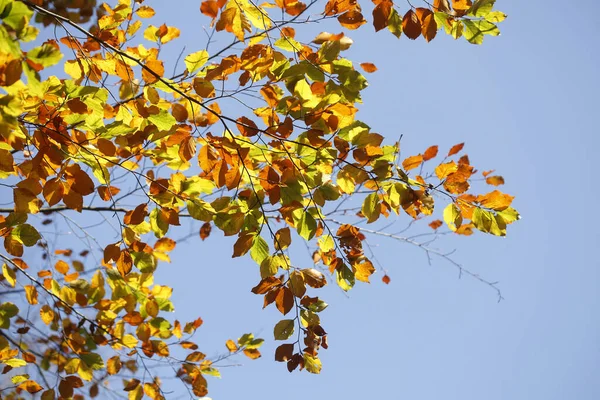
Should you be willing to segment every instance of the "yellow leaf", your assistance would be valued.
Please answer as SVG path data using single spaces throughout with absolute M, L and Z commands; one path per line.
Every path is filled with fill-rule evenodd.
M 423 156 L 419 154 L 420 155 L 409 157 L 403 161 L 402 165 L 404 169 L 404 170 L 408 171 L 416 168 L 420 166 L 423 162 Z
M 107 370 L 108 374 L 113 375 L 117 374 L 120 371 L 122 364 L 119 356 L 114 356 L 109 359 L 108 359 L 106 364 L 107 366 Z
M 123 338 L 122 340 L 123 344 L 129 348 L 133 348 L 137 346 L 138 342 L 139 342 L 137 338 L 130 334 L 126 334 Z
M 21 367 L 27 365 L 26 361 L 16 358 L 11 358 L 13 359 L 4 360 L 1 362 L 13 368 L 16 368 Z
M 136 12 L 137 15 L 141 18 L 150 18 L 155 15 L 155 12 L 153 8 L 149 6 L 141 6 Z
M 454 161 L 451 162 L 438 165 L 435 169 L 436 177 L 437 175 L 438 179 L 442 180 L 452 173 L 456 172 L 458 169 L 458 167 Z
M 54 312 L 50 306 L 46 304 L 41 307 L 40 311 L 40 315 L 43 322 L 47 325 L 48 325 L 53 321 L 54 317 Z
M 24 287 L 26 294 L 27 301 L 32 305 L 38 304 L 38 298 L 37 300 L 38 294 L 37 290 L 34 286 L 30 285 L 25 285 Z
M 234 352 L 238 350 L 238 348 L 236 344 L 233 340 L 229 339 L 228 341 L 227 339 L 226 345 L 227 349 L 231 352 Z
M 16 276 L 15 271 L 6 264 L 3 264 L 2 268 L 4 277 L 12 287 L 15 287 L 16 283 Z
M 359 264 L 354 265 L 353 267 L 355 271 L 355 276 L 358 280 L 363 282 L 370 283 L 369 281 L 369 277 L 375 272 L 375 269 L 370 261 L 366 261 Z

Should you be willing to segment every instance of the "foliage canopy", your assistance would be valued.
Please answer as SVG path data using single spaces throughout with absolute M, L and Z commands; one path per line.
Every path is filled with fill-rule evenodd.
M 219 370 L 192 339 L 203 319 L 181 322 L 170 318 L 172 289 L 154 281 L 154 273 L 178 244 L 171 236 L 180 225 L 195 222 L 202 241 L 216 228 L 232 239 L 232 257 L 249 256 L 257 265 L 257 280 L 248 286 L 282 314 L 282 320 L 274 322 L 273 339 L 283 341 L 274 354 L 291 371 L 298 369 L 318 374 L 322 367 L 318 352 L 327 348 L 327 334 L 319 314 L 327 307 L 318 290 L 331 282 L 347 292 L 359 281 L 369 283 L 376 269 L 364 247 L 367 235 L 377 234 L 399 239 L 432 251 L 421 243 L 362 226 L 406 214 L 415 221 L 426 220 L 435 235 L 444 223 L 453 233 L 470 236 L 475 230 L 504 237 L 507 226 L 520 217 L 511 204 L 514 198 L 495 189 L 505 181 L 487 171 L 479 179 L 461 143 L 442 153 L 433 145 L 420 154 L 401 159 L 399 143 L 385 144 L 383 136 L 355 117 L 367 80 L 363 74 L 377 71 L 373 63 L 360 63 L 360 70 L 343 54 L 354 42 L 345 34 L 322 33 L 308 39 L 301 29 L 312 21 L 331 21 L 350 31 L 368 23 L 359 3 L 348 0 L 311 1 L 281 0 L 259 4 L 249 0 L 203 0 L 199 12 L 206 18 L 208 46 L 185 55 L 171 77 L 160 49 L 180 35 L 179 27 L 150 24 L 157 19 L 154 9 L 140 0 L 119 0 L 117 4 L 96 6 L 95 1 L 0 0 L 0 176 L 3 193 L 14 205 L 0 211 L 0 234 L 3 240 L 0 315 L 0 362 L 11 381 L 0 394 L 8 399 L 39 392 L 44 399 L 96 396 L 103 390 L 124 391 L 129 398 L 164 398 L 160 377 L 153 373 L 152 363 L 167 363 L 194 396 L 207 395 L 207 376 L 219 376 Z M 436 0 L 421 7 L 384 0 L 374 0 L 371 22 L 376 31 L 387 30 L 398 38 L 433 40 L 439 32 L 480 45 L 486 35 L 497 36 L 504 13 L 494 10 L 495 0 Z M 118 226 L 116 239 L 95 242 L 87 249 L 75 253 L 70 242 L 51 242 L 41 228 L 62 217 L 81 229 L 88 213 L 101 213 Z M 263 340 L 247 334 L 225 343 L 228 352 L 258 358 Z M 313 266 L 300 266 L 290 249 L 307 245 L 313 248 Z M 494 188 L 481 194 L 473 193 L 472 181 L 481 179 Z M 213 38 L 229 37 L 229 44 L 218 50 L 208 50 Z M 348 223 L 347 213 L 360 217 L 358 223 Z M 119 382 L 124 370 L 132 377 Z M 473 276 L 496 289 L 494 284 Z

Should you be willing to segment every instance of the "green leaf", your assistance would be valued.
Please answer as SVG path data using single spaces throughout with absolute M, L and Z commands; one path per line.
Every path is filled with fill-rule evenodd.
M 268 277 L 273 276 L 278 272 L 279 268 L 287 269 L 287 265 L 284 256 L 278 254 L 278 255 L 266 257 L 260 264 L 260 270 L 261 278 L 264 279 Z
M 467 12 L 468 15 L 480 18 L 480 17 L 484 17 L 489 14 L 492 10 L 496 0 L 476 0 L 471 7 Z
M 322 252 L 328 252 L 334 249 L 335 248 L 335 244 L 334 240 L 332 236 L 327 234 L 328 235 L 324 235 L 319 238 L 318 243 L 319 247 Z
M 388 18 L 388 27 L 387 25 L 388 30 L 398 38 L 400 38 L 400 37 L 402 33 L 402 18 L 398 13 L 395 8 L 392 8 L 392 10 Z
M 294 332 L 294 320 L 290 319 L 280 320 L 275 326 L 274 329 L 274 338 L 277 340 L 286 340 L 291 337 Z
M 207 222 L 212 221 L 212 218 L 215 213 L 215 211 L 211 204 L 199 199 L 187 202 L 187 209 L 192 218 L 202 221 Z
M 14 29 L 19 32 L 26 26 L 30 19 L 33 14 L 33 11 L 23 3 L 19 1 L 14 1 L 8 3 L 7 7 L 3 10 L 2 15 L 2 21 L 6 24 Z M 9 7 L 8 15 L 4 15 Z
M 85 353 L 79 355 L 82 360 L 84 361 L 87 366 L 94 370 L 100 370 L 104 368 L 104 363 L 102 358 L 99 354 L 93 353 Z
M 341 269 L 336 269 L 336 281 L 339 287 L 346 291 L 350 290 L 354 286 L 355 282 L 355 277 L 353 272 L 348 266 L 344 265 Z
M 502 12 L 498 11 L 488 13 L 484 18 L 487 21 L 491 23 L 499 23 L 505 20 L 507 16 L 507 15 Z
M 322 368 L 322 364 L 319 358 L 318 357 L 314 357 L 308 353 L 304 353 L 304 366 L 307 371 L 314 374 L 318 374 L 320 373 Z
M 148 120 L 152 123 L 161 131 L 169 131 L 177 122 L 174 116 L 166 110 L 161 109 L 159 113 L 148 116 Z
M 32 61 L 45 67 L 49 67 L 55 65 L 62 59 L 63 55 L 59 48 L 53 46 L 53 45 L 46 43 L 27 52 L 27 58 Z
M 17 59 L 21 57 L 21 50 L 18 42 L 13 40 L 8 33 L 4 27 L 4 26 L 0 25 L 0 50 L 1 52 L 10 54 Z
M 443 216 L 444 220 L 450 229 L 454 231 L 459 228 L 462 224 L 463 218 L 460 209 L 453 203 L 449 203 L 446 207 L 443 212 Z
M 378 193 L 375 192 L 368 195 L 365 199 L 362 206 L 361 210 L 363 214 L 367 219 L 367 223 L 371 223 L 375 221 L 379 218 L 380 214 L 380 206 Z
M 203 66 L 205 65 L 208 60 L 209 56 L 207 50 L 202 50 L 197 52 L 189 54 L 184 60 L 187 69 L 190 74 L 194 73 Z
M 306 240 L 308 241 L 312 239 L 316 233 L 317 225 L 316 221 L 312 215 L 308 212 L 303 212 L 298 222 L 296 223 L 297 227 L 297 233 Z
M 151 273 L 155 271 L 157 265 L 155 257 L 151 253 L 141 252 L 130 252 L 133 259 L 134 264 L 141 272 L 146 273 Z
M 268 258 L 270 253 L 268 244 L 260 235 L 256 235 L 253 240 L 253 244 L 250 250 L 251 257 L 258 265 L 262 264 L 264 260 Z
M 506 222 L 499 216 L 493 214 L 492 212 L 478 208 L 475 208 L 472 217 L 472 221 L 476 228 L 481 231 L 486 233 L 490 233 L 497 236 L 506 236 Z
M 32 226 L 28 224 L 23 224 L 15 227 L 11 232 L 11 236 L 24 245 L 28 247 L 34 246 L 41 238 L 41 237 L 37 230 Z
M 292 52 L 296 52 L 302 49 L 302 45 L 298 42 L 295 40 L 289 37 L 283 37 L 275 41 L 273 45 L 285 51 Z
M 507 207 L 506 209 L 497 212 L 497 215 L 502 218 L 505 222 L 507 224 L 513 223 L 521 218 L 519 213 L 515 209 L 511 207 Z
M 154 208 L 151 212 L 149 217 L 150 225 L 151 230 L 152 230 L 157 238 L 161 238 L 165 236 L 169 228 L 169 223 L 162 216 L 162 214 L 158 208 Z
M 463 20 L 464 28 L 464 35 L 467 40 L 468 41 L 473 44 L 483 44 L 484 35 L 481 31 L 476 23 L 472 21 L 468 20 Z

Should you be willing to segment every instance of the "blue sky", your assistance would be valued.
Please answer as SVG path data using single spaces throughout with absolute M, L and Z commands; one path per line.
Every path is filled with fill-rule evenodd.
M 195 238 L 179 244 L 172 255 L 173 263 L 160 266 L 157 281 L 175 287 L 176 318 L 184 321 L 201 316 L 205 322 L 198 334 L 201 350 L 213 355 L 225 352 L 224 341 L 250 331 L 266 339 L 261 360 L 251 361 L 241 357 L 226 361 L 233 366 L 222 368 L 223 379 L 210 379 L 210 397 L 217 399 L 330 399 L 361 400 L 365 398 L 392 399 L 531 400 L 600 399 L 600 351 L 598 309 L 600 305 L 599 232 L 595 225 L 598 194 L 594 171 L 598 157 L 597 96 L 600 89 L 598 43 L 600 32 L 591 0 L 569 5 L 539 0 L 523 2 L 498 0 L 498 8 L 508 14 L 500 38 L 486 38 L 482 47 L 440 36 L 431 43 L 396 38 L 387 32 L 374 33 L 370 25 L 349 33 L 355 43 L 345 56 L 357 62 L 374 62 L 380 70 L 367 76 L 369 83 L 358 117 L 393 143 L 402 134 L 403 155 L 414 155 L 437 143 L 442 151 L 462 141 L 472 163 L 482 170 L 494 169 L 507 180 L 502 190 L 517 196 L 514 205 L 523 216 L 504 239 L 478 234 L 472 237 L 443 237 L 435 246 L 457 252 L 452 256 L 470 270 L 498 283 L 506 300 L 498 303 L 494 291 L 473 279 L 458 277 L 455 267 L 437 258 L 430 266 L 423 252 L 411 246 L 374 238 L 370 241 L 379 260 L 393 281 L 384 286 L 378 274 L 371 285 L 359 284 L 347 296 L 333 287 L 320 295 L 330 304 L 323 317 L 331 348 L 320 353 L 324 366 L 322 374 L 288 373 L 284 365 L 273 361 L 272 326 L 282 317 L 273 309 L 262 310 L 262 298 L 249 292 L 259 279 L 258 269 L 250 258 L 231 259 L 232 238 L 224 239 L 216 230 L 204 243 Z M 177 25 L 183 36 L 164 48 L 166 59 L 175 60 L 184 45 L 186 54 L 204 48 L 206 40 L 201 26 L 208 21 L 198 11 L 199 1 L 145 1 L 158 11 L 151 23 Z M 341 31 L 329 25 L 314 25 L 308 28 L 314 35 L 321 30 Z M 401 230 L 409 220 L 403 218 L 390 230 Z M 185 228 L 173 237 L 186 235 Z
M 215 235 L 203 243 L 191 242 L 174 253 L 174 263 L 166 268 L 176 292 L 177 315 L 202 315 L 205 323 L 198 336 L 209 348 L 221 349 L 224 340 L 250 330 L 267 338 L 262 358 L 256 361 L 234 360 L 244 366 L 223 368 L 223 379 L 210 381 L 210 397 L 217 399 L 314 399 L 343 398 L 349 400 L 369 398 L 390 399 L 600 399 L 600 382 L 596 377 L 600 362 L 600 327 L 597 316 L 600 304 L 598 247 L 600 240 L 596 222 L 598 192 L 594 171 L 598 156 L 597 97 L 599 88 L 597 43 L 600 32 L 590 0 L 570 5 L 538 0 L 525 2 L 499 0 L 496 7 L 509 14 L 499 38 L 487 38 L 482 47 L 440 36 L 430 44 L 397 39 L 384 31 L 376 35 L 369 26 L 348 34 L 356 41 L 348 56 L 357 62 L 374 62 L 380 70 L 368 76 L 369 84 L 359 116 L 392 143 L 401 133 L 404 154 L 417 154 L 433 143 L 445 149 L 463 140 L 472 163 L 482 169 L 494 169 L 506 179 L 504 190 L 517 196 L 514 204 L 523 216 L 504 239 L 479 235 L 469 238 L 445 238 L 437 245 L 444 249 L 458 249 L 454 259 L 490 280 L 499 281 L 505 300 L 498 304 L 491 288 L 464 277 L 459 280 L 453 266 L 436 259 L 430 267 L 424 255 L 412 247 L 374 239 L 377 257 L 392 277 L 391 284 L 358 285 L 347 297 L 334 289 L 325 294 L 330 305 L 324 316 L 331 347 L 321 353 L 324 366 L 321 376 L 287 372 L 285 366 L 272 362 L 272 326 L 278 317 L 275 311 L 260 311 L 262 299 L 248 292 L 258 273 L 251 260 L 229 259 L 231 244 Z M 182 36 L 172 47 L 185 45 L 190 52 L 205 45 L 197 2 L 163 3 L 154 0 L 158 17 L 181 28 Z

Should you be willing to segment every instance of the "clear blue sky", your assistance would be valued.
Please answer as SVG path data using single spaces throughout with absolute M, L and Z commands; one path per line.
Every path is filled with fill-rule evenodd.
M 499 281 L 505 300 L 497 304 L 493 291 L 468 277 L 459 280 L 452 266 L 437 259 L 430 267 L 424 255 L 412 247 L 376 240 L 378 259 L 388 270 L 393 282 L 387 287 L 377 279 L 369 286 L 360 284 L 346 297 L 333 288 L 326 294 L 330 307 L 324 314 L 331 349 L 321 352 L 324 367 L 321 376 L 287 372 L 285 366 L 272 361 L 272 328 L 278 313 L 261 309 L 263 299 L 248 292 L 259 275 L 251 259 L 230 259 L 231 243 L 215 235 L 201 245 L 194 240 L 174 253 L 174 264 L 163 268 L 163 275 L 176 289 L 177 316 L 203 316 L 205 323 L 199 336 L 209 349 L 222 349 L 224 340 L 250 330 L 267 338 L 263 358 L 253 362 L 237 359 L 243 366 L 223 369 L 223 379 L 210 381 L 210 397 L 217 399 L 365 399 L 433 399 L 590 400 L 600 398 L 600 325 L 597 314 L 600 304 L 599 231 L 596 226 L 598 190 L 594 172 L 599 159 L 598 94 L 600 88 L 598 44 L 600 29 L 594 11 L 595 1 L 581 1 L 571 4 L 536 0 L 528 2 L 499 0 L 497 7 L 509 15 L 499 38 L 487 38 L 482 47 L 444 37 L 430 43 L 399 40 L 385 32 L 375 35 L 370 26 L 349 34 L 355 41 L 349 57 L 358 62 L 373 61 L 380 70 L 370 75 L 359 117 L 392 142 L 403 133 L 403 150 L 415 155 L 434 143 L 444 148 L 463 141 L 473 164 L 483 169 L 495 168 L 506 180 L 505 191 L 518 195 L 514 204 L 524 218 L 502 239 L 480 235 L 466 239 L 443 239 L 438 246 L 447 249 L 457 248 L 456 259 L 488 279 Z M 181 27 L 182 37 L 171 46 L 174 56 L 185 43 L 188 53 L 205 46 L 200 24 L 207 21 L 198 14 L 198 2 L 149 2 L 166 22 Z
M 502 239 L 481 234 L 468 238 L 444 238 L 436 245 L 445 250 L 457 249 L 454 258 L 473 271 L 500 284 L 505 300 L 497 304 L 494 291 L 471 278 L 458 279 L 454 266 L 436 259 L 430 267 L 420 250 L 384 240 L 372 240 L 378 259 L 392 277 L 391 285 L 383 285 L 378 274 L 371 285 L 359 284 L 346 296 L 334 287 L 320 295 L 331 305 L 323 314 L 331 348 L 320 353 L 324 366 L 322 374 L 288 373 L 284 365 L 273 361 L 272 327 L 281 317 L 275 310 L 262 309 L 262 298 L 249 292 L 260 276 L 251 259 L 230 259 L 232 239 L 224 240 L 217 231 L 204 243 L 195 238 L 179 245 L 172 255 L 174 263 L 160 266 L 157 281 L 175 287 L 176 318 L 184 321 L 201 316 L 205 322 L 198 334 L 202 352 L 223 353 L 225 340 L 249 331 L 267 339 L 261 360 L 249 361 L 243 356 L 229 361 L 244 365 L 222 369 L 223 379 L 210 379 L 210 398 L 219 399 L 300 400 L 342 398 L 346 400 L 378 399 L 509 400 L 600 399 L 600 323 L 597 315 L 600 304 L 599 231 L 596 226 L 598 191 L 594 176 L 600 143 L 597 123 L 600 62 L 598 52 L 599 27 L 593 1 L 567 2 L 498 0 L 498 8 L 509 15 L 499 38 L 487 38 L 481 47 L 441 36 L 429 44 L 397 39 L 387 32 L 376 34 L 367 26 L 350 34 L 355 43 L 347 56 L 357 62 L 374 62 L 380 70 L 370 75 L 359 117 L 392 142 L 401 134 L 404 154 L 416 154 L 435 143 L 444 149 L 463 141 L 473 164 L 482 169 L 494 169 L 506 179 L 504 190 L 517 196 L 514 204 L 524 218 Z M 164 49 L 173 61 L 185 44 L 187 54 L 206 46 L 201 24 L 208 22 L 198 11 L 199 1 L 147 1 L 158 12 L 152 22 L 179 26 L 183 36 Z M 332 30 L 330 24 L 309 28 Z

